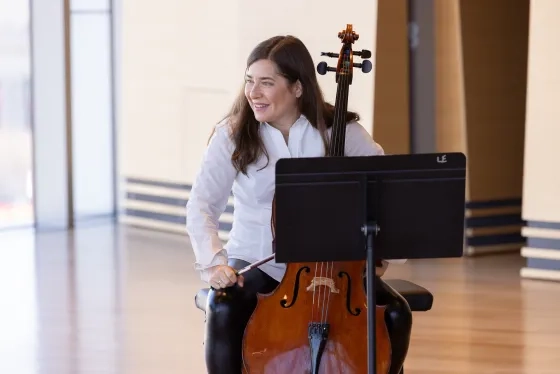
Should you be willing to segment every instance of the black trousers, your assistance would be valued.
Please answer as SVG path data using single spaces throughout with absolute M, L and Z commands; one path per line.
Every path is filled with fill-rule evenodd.
M 268 293 L 274 290 L 278 285 L 277 281 L 258 269 L 253 269 L 243 275 L 245 279 L 244 287 L 235 286 L 224 289 L 209 291 L 206 310 L 206 327 L 204 340 L 206 365 L 209 374 L 240 374 L 242 366 L 242 341 L 245 328 L 248 321 L 257 304 L 256 293 Z M 389 374 L 400 374 L 408 350 L 412 320 L 412 315 L 408 304 L 404 298 L 379 278 L 377 278 L 376 289 L 377 304 L 387 306 L 385 317 L 389 332 L 392 348 L 392 362 Z M 244 261 L 231 259 L 228 264 L 235 269 L 241 269 L 249 264 Z

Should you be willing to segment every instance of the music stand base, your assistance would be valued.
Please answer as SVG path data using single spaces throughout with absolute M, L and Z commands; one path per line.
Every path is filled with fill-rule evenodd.
M 376 374 L 376 295 L 375 284 L 376 270 L 374 250 L 374 237 L 379 231 L 379 226 L 374 222 L 367 222 L 362 229 L 366 237 L 367 265 L 367 301 L 368 305 L 367 310 L 367 324 L 368 346 L 368 374 Z

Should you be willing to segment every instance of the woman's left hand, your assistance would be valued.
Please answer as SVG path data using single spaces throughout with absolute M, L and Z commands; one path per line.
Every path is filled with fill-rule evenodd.
M 376 274 L 378 277 L 382 277 L 385 273 L 389 265 L 388 261 L 382 260 L 382 266 L 380 267 L 376 267 Z

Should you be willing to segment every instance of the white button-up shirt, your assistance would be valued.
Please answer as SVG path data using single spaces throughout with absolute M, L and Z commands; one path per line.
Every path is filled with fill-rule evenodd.
M 324 146 L 320 132 L 311 125 L 303 114 L 290 129 L 287 145 L 282 132 L 266 123 L 261 123 L 259 130 L 270 159 L 268 165 L 264 167 L 267 161 L 264 154 L 257 163 L 249 166 L 246 175 L 237 172 L 230 161 L 235 146 L 229 135 L 230 130 L 226 123 L 218 124 L 203 157 L 202 164 L 194 182 L 186 208 L 187 228 L 196 259 L 195 268 L 200 271 L 202 280 L 208 281 L 206 269 L 212 266 L 227 264 L 228 257 L 244 260 L 250 263 L 260 260 L 272 254 L 272 241 L 271 222 L 272 202 L 275 192 L 275 163 L 281 158 L 310 157 L 324 157 Z M 358 122 L 351 122 L 346 127 L 345 156 L 360 156 L 383 155 L 384 151 L 372 138 L 368 132 Z M 218 235 L 218 221 L 226 206 L 231 191 L 234 199 L 233 223 L 228 242 L 224 246 Z M 279 282 L 285 273 L 285 264 L 277 263 L 273 260 L 258 267 Z

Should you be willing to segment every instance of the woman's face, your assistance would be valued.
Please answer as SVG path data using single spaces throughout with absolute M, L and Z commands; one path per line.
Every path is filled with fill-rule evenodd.
M 298 105 L 298 99 L 302 93 L 301 85 L 299 81 L 294 84 L 290 85 L 288 80 L 277 72 L 276 66 L 272 61 L 263 59 L 255 62 L 248 68 L 246 74 L 245 95 L 254 113 L 257 120 L 261 122 L 266 122 L 272 126 L 279 128 L 289 128 L 300 116 Z

